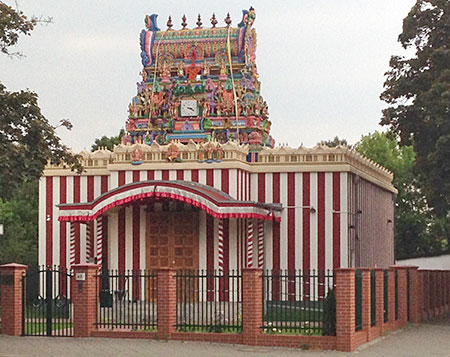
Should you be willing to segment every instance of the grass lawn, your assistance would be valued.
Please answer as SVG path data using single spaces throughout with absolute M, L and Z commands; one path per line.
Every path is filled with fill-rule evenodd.
M 44 334 L 46 330 L 46 323 L 44 322 L 26 322 L 25 329 L 25 334 L 28 335 L 37 335 Z M 70 329 L 73 327 L 73 322 L 68 322 L 62 321 L 60 322 L 53 322 L 52 325 L 52 331 L 57 331 L 63 329 L 63 330 Z M 61 334 L 64 334 L 65 331 L 61 331 Z M 68 333 L 69 335 L 69 331 L 67 331 Z
M 240 333 L 242 332 L 242 328 L 235 327 L 217 326 L 177 326 L 177 332 L 186 332 L 207 333 Z
M 295 322 L 322 322 L 323 318 L 323 311 L 316 309 L 294 308 L 287 306 L 268 306 L 265 312 L 263 321 Z

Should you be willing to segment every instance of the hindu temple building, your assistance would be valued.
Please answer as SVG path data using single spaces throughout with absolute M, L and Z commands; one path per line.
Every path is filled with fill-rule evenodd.
M 39 248 L 39 264 L 69 266 L 81 262 L 96 262 L 109 269 L 128 270 L 163 268 L 223 270 L 257 267 L 268 269 L 332 269 L 338 267 L 376 266 L 386 267 L 394 263 L 393 235 L 394 215 L 392 173 L 349 148 L 317 146 L 312 148 L 276 146 L 270 134 L 271 123 L 267 104 L 261 96 L 256 60 L 255 10 L 243 11 L 242 21 L 234 28 L 228 15 L 223 26 L 219 26 L 215 15 L 211 19 L 211 25 L 204 26 L 199 15 L 195 28 L 188 28 L 184 16 L 181 29 L 174 29 L 170 16 L 165 31 L 158 28 L 157 15 L 145 16 L 145 27 L 140 36 L 142 70 L 136 94 L 130 101 L 125 136 L 112 152 L 105 149 L 81 153 L 85 171 L 80 175 L 65 167 L 48 165 L 40 181 Z

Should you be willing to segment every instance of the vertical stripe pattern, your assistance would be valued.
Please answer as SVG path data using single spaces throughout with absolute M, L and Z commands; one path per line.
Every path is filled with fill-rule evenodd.
M 249 220 L 248 223 L 248 227 L 247 246 L 247 267 L 253 267 L 253 220 Z
M 97 263 L 102 269 L 103 267 L 103 219 L 100 215 L 97 219 L 97 238 L 96 242 L 97 246 L 96 253 Z
M 251 266 L 263 267 L 267 269 L 329 269 L 354 265 L 358 263 L 384 265 L 393 258 L 389 252 L 393 245 L 392 218 L 392 194 L 362 179 L 358 187 L 353 174 L 345 172 L 270 172 L 250 173 L 241 168 L 221 168 L 205 165 L 202 169 L 132 170 L 111 171 L 110 175 L 88 176 L 84 175 L 48 176 L 39 181 L 39 262 L 45 264 L 59 264 L 66 267 L 96 256 L 99 264 L 120 270 L 145 268 L 145 218 L 148 213 L 145 209 L 144 202 L 137 202 L 137 206 L 122 207 L 115 211 L 108 212 L 91 226 L 77 223 L 71 224 L 57 221 L 60 203 L 73 203 L 91 201 L 111 189 L 131 182 L 166 179 L 191 181 L 217 188 L 237 199 L 244 200 L 248 199 L 264 203 L 280 203 L 283 207 L 281 222 L 265 222 L 242 219 L 217 220 L 205 214 L 201 216 L 200 233 L 202 241 L 199 255 L 200 269 L 219 269 L 223 271 Z M 357 207 L 362 213 L 356 218 Z M 356 232 L 360 241 L 356 246 Z
M 258 268 L 263 268 L 264 266 L 264 221 L 262 220 L 258 220 Z

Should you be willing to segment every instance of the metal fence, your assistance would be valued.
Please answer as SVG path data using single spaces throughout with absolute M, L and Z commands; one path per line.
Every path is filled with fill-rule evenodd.
M 98 276 L 97 283 L 98 297 L 97 301 L 98 311 L 96 324 L 99 329 L 122 329 L 146 331 L 152 331 L 157 329 L 157 273 L 149 270 L 129 270 L 124 272 L 120 272 L 116 270 L 103 270 Z
M 371 270 L 370 280 L 371 286 L 371 292 L 370 290 L 371 298 L 371 326 L 375 326 L 376 324 L 376 303 L 377 299 L 376 292 L 376 272 L 375 270 Z
M 189 270 L 187 271 L 178 271 L 176 275 L 177 300 L 176 326 L 178 331 L 191 332 L 242 332 L 242 272 L 233 270 L 224 272 L 220 271 L 195 271 Z
M 323 331 L 323 325 L 325 321 L 335 321 L 335 310 L 334 277 L 333 272 L 329 270 L 323 271 L 308 270 L 306 271 L 296 270 L 294 271 L 265 271 L 263 274 L 263 324 L 262 328 L 264 333 L 280 333 L 284 332 L 293 333 L 298 333 L 310 335 L 321 335 Z M 324 303 L 326 298 L 329 303 Z
M 27 336 L 47 336 L 66 337 L 73 336 L 73 309 L 71 297 L 72 287 L 71 283 L 73 275 L 71 271 L 61 267 L 53 266 L 32 266 L 27 269 L 26 273 L 22 278 L 22 335 Z

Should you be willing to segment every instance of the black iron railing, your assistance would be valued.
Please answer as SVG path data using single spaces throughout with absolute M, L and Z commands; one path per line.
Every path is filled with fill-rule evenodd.
M 218 271 L 190 271 L 178 271 L 176 275 L 177 297 L 177 303 L 176 326 L 178 331 L 187 332 L 242 332 L 242 276 L 241 272 L 232 270 L 224 272 Z
M 98 297 L 97 301 L 98 311 L 96 324 L 99 329 L 125 329 L 137 331 L 152 331 L 157 329 L 157 276 L 156 272 L 145 270 L 126 271 L 122 273 L 116 270 L 103 270 L 98 276 L 97 283 Z
M 376 272 L 375 270 L 371 270 L 371 276 L 370 280 L 371 284 L 371 290 L 370 294 L 371 298 L 371 326 L 375 326 L 376 324 L 376 304 L 377 300 L 376 291 Z
M 362 272 L 359 268 L 355 272 L 355 330 L 358 331 L 362 330 Z
M 22 279 L 22 335 L 27 336 L 59 336 L 66 337 L 73 336 L 73 313 L 71 297 L 71 279 L 73 276 L 72 272 L 56 266 L 29 267 Z
M 263 332 L 268 333 L 298 333 L 310 335 L 335 334 L 336 308 L 336 302 L 334 292 L 334 277 L 332 271 L 317 271 L 313 270 L 303 271 L 264 271 L 263 276 Z

